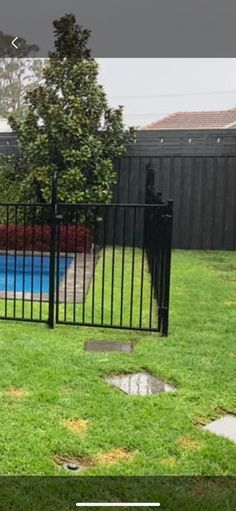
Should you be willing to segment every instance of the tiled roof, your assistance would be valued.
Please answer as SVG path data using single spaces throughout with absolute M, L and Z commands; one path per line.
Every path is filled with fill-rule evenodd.
M 176 112 L 148 125 L 141 127 L 141 129 L 151 130 L 168 129 L 208 129 L 213 128 L 217 129 L 228 128 L 232 124 L 236 123 L 236 108 L 228 110 L 216 111 L 206 111 L 184 112 Z

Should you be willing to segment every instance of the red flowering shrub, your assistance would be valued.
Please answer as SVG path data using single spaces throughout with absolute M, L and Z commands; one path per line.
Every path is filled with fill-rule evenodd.
M 51 229 L 49 225 L 45 225 L 25 226 L 21 224 L 16 226 L 12 225 L 0 224 L 0 250 L 4 250 L 7 248 L 10 250 L 28 250 L 43 251 L 50 252 Z M 91 229 L 80 225 L 58 225 L 59 250 L 63 252 L 78 252 L 91 251 L 91 247 L 93 240 L 93 235 Z

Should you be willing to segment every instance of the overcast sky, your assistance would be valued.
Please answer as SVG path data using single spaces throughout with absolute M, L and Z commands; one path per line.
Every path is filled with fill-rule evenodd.
M 236 59 L 158 59 L 139 59 L 98 59 L 100 67 L 99 82 L 103 84 L 111 106 L 124 105 L 124 121 L 129 125 L 141 126 L 176 111 L 216 110 L 236 108 Z

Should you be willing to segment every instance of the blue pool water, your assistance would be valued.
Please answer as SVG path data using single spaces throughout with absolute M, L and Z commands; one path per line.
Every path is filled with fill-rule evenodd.
M 6 289 L 10 292 L 32 292 L 36 294 L 49 292 L 49 270 L 50 260 L 49 256 L 43 255 L 42 257 L 39 255 L 25 255 L 25 256 L 18 254 L 16 256 L 11 254 L 6 255 L 4 254 L 0 254 L 0 291 L 5 291 Z M 71 257 L 60 257 L 59 262 L 59 275 L 60 281 L 63 279 L 68 268 L 72 261 Z

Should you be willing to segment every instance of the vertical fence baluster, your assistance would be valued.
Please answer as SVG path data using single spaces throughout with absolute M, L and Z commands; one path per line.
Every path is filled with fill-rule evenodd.
M 7 317 L 8 313 L 8 239 L 9 221 L 9 207 L 7 204 L 6 215 L 6 252 L 5 269 L 6 267 L 5 276 L 5 317 Z
M 85 209 L 84 230 L 84 245 L 83 264 L 83 303 L 82 318 L 83 324 L 85 321 L 85 309 L 86 291 L 86 281 L 87 275 L 86 271 L 87 255 L 87 237 L 88 217 L 88 208 L 86 205 Z
M 45 209 L 43 206 L 41 209 L 40 219 L 41 217 L 41 241 L 40 260 L 40 287 L 39 306 L 39 320 L 42 321 L 42 313 L 43 287 L 43 278 L 44 272 L 43 261 L 43 257 L 44 237 L 44 215 Z
M 15 234 L 14 253 L 14 289 L 13 308 L 13 318 L 16 318 L 16 296 L 17 276 L 17 239 L 18 217 L 18 207 L 19 206 L 15 205 Z
M 125 245 L 126 225 L 126 214 L 127 208 L 124 207 L 123 210 L 123 227 L 122 246 L 122 260 L 121 265 L 122 263 L 121 272 L 121 291 L 120 310 L 120 326 L 123 326 L 123 302 L 124 284 L 124 280 L 125 260 Z
M 61 296 L 60 295 L 60 270 L 61 246 L 62 238 L 61 234 L 63 226 L 63 224 L 59 222 L 58 221 L 56 228 L 56 245 L 55 249 L 56 261 L 56 270 L 55 268 L 56 274 L 56 284 L 55 282 L 56 288 L 56 323 L 60 322 L 59 321 L 60 311 Z M 62 298 L 63 296 L 63 291 L 62 293 Z
M 35 263 L 34 258 L 35 260 L 34 249 L 35 229 L 35 208 L 33 205 L 32 212 L 32 237 L 31 256 L 31 298 L 30 311 L 31 309 L 30 316 L 31 320 L 33 320 L 33 312 L 34 306 L 33 308 L 34 302 L 34 273 Z
M 105 267 L 106 257 L 106 242 L 107 216 L 107 212 L 108 206 L 104 209 L 103 207 L 103 254 L 102 273 L 102 287 L 101 306 L 101 322 L 102 326 L 104 322 L 104 309 L 105 289 L 105 271 L 106 265 Z
M 27 207 L 28 206 L 24 205 L 23 210 L 23 259 L 22 263 L 23 267 L 22 274 L 22 319 L 26 318 L 25 317 L 25 275 L 26 257 L 26 253 L 25 255 L 26 249 L 25 251 L 26 243 L 26 231 L 27 211 Z
M 68 227 L 70 215 L 70 210 L 71 209 L 67 208 L 66 213 L 66 223 L 65 228 L 66 226 L 65 233 L 65 244 L 64 263 L 64 320 L 65 324 L 67 320 L 67 283 L 68 277 L 67 279 L 68 261 L 68 234 L 69 230 Z
M 158 252 L 159 236 L 159 208 L 160 207 L 156 206 L 154 212 L 154 219 L 153 230 L 155 234 L 155 236 L 153 240 L 152 253 L 152 280 L 153 300 L 155 300 L 155 308 L 157 312 L 158 310 L 158 279 L 159 263 L 158 258 L 159 250 Z M 153 320 L 153 313 L 152 313 L 150 325 L 150 328 L 152 328 Z M 157 326 L 158 324 L 158 315 L 156 313 L 157 322 Z
M 97 219 L 99 215 L 99 213 L 97 209 L 97 207 L 95 207 L 93 215 L 93 254 L 92 273 L 92 316 L 91 321 L 92 319 L 92 324 L 94 323 L 95 305 L 95 280 L 96 260 L 96 255 L 97 245 L 96 247 L 97 239 L 97 229 L 98 231 L 97 224 Z
M 142 245 L 141 266 L 141 275 L 140 288 L 141 286 L 140 293 L 140 297 L 139 318 L 139 329 L 143 328 L 142 327 L 143 305 L 143 297 L 144 277 L 144 268 L 145 256 L 146 236 L 146 229 L 147 225 L 146 218 L 146 214 L 149 212 L 145 209 L 145 205 L 142 209 L 143 224 L 142 241 Z
M 115 250 L 116 230 L 117 210 L 117 206 L 113 206 L 113 220 L 112 224 L 113 228 L 112 233 L 112 265 L 111 284 L 111 301 L 110 320 L 111 326 L 113 325 L 113 321 L 114 301 L 114 286 L 115 266 Z
M 56 224 L 57 202 L 56 204 L 57 196 L 56 198 L 57 192 L 57 172 L 54 170 L 52 178 L 52 194 L 50 212 L 50 224 L 51 228 L 50 247 L 50 259 L 49 282 L 49 314 L 48 323 L 50 328 L 54 328 L 55 322 L 54 312 L 55 290 L 55 265 L 56 243 Z
M 163 336 L 168 336 L 169 312 L 170 288 L 171 261 L 172 230 L 173 206 L 173 201 L 168 199 L 165 220 L 165 251 L 164 274 L 163 294 L 162 301 L 162 313 L 161 332 Z
M 154 257 L 153 259 L 154 251 L 154 246 L 156 239 L 156 234 L 155 230 L 156 226 L 153 220 L 155 210 L 154 208 L 150 208 L 149 220 L 150 222 L 150 236 L 148 241 L 149 249 L 149 260 L 150 282 L 150 286 L 149 307 L 149 320 L 148 325 L 151 330 L 152 322 L 153 299 L 153 286 L 154 264 Z
M 159 312 L 160 302 L 160 294 L 161 272 L 161 263 L 162 245 L 161 247 L 162 239 L 161 222 L 162 214 L 162 210 L 158 208 L 157 223 L 157 230 L 156 251 L 157 262 L 156 279 L 156 290 L 157 312 L 157 327 L 159 332 L 160 330 L 160 326 L 159 322 L 160 318 Z
M 76 314 L 77 294 L 77 259 L 78 255 L 77 255 L 78 235 L 78 209 L 76 206 L 75 213 L 75 238 L 74 257 L 74 280 L 73 299 L 73 321 L 75 324 L 76 320 Z
M 137 209 L 134 205 L 133 218 L 133 229 L 132 248 L 132 262 L 131 277 L 131 281 L 130 300 L 130 327 L 133 327 L 133 303 L 134 285 L 134 280 L 135 270 L 134 272 L 135 266 L 135 251 L 136 227 L 136 211 Z
M 163 296 L 164 274 L 164 258 L 165 254 L 164 249 L 164 228 L 163 230 L 164 224 L 164 215 L 165 214 L 161 213 L 160 218 L 160 251 L 159 256 L 160 260 L 159 265 L 160 263 L 160 270 L 158 288 L 158 329 L 161 333 L 162 327 L 162 316 L 163 310 L 162 306 Z

